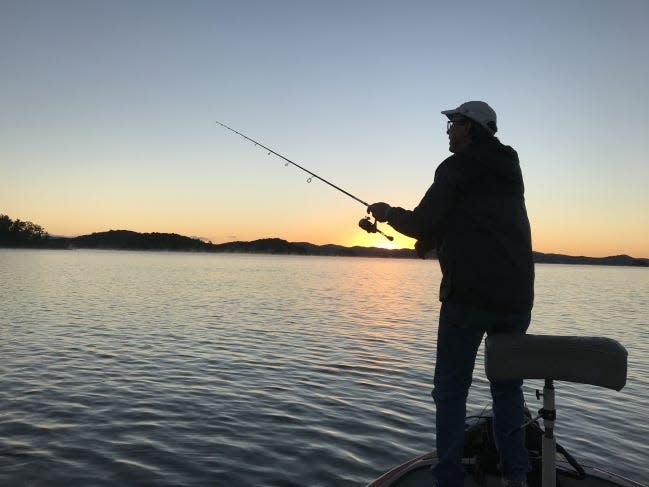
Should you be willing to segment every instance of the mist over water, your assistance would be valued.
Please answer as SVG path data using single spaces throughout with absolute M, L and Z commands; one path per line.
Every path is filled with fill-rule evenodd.
M 0 250 L 0 336 L 0 485 L 230 485 L 361 486 L 395 465 L 434 448 L 434 407 L 431 396 L 439 302 L 437 296 L 440 275 L 437 261 L 314 257 L 134 252 Z M 620 392 L 561 382 L 556 383 L 558 413 L 557 440 L 584 464 L 596 464 L 638 481 L 649 482 L 646 410 L 649 399 L 649 270 L 637 268 L 537 265 L 536 301 L 529 333 L 606 336 L 620 341 L 629 351 L 627 386 Z M 468 404 L 468 414 L 478 414 L 490 401 L 481 348 Z M 533 393 L 542 381 L 526 381 L 525 392 L 530 410 L 541 408 Z

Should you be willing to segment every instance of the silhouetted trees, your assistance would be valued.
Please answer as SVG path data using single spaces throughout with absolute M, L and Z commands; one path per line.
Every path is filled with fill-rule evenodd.
M 214 244 L 198 239 L 170 233 L 141 233 L 125 230 L 113 230 L 75 237 L 52 237 L 40 226 L 30 222 L 12 219 L 6 215 L 0 213 L 0 247 L 21 247 L 63 249 L 85 248 L 94 249 L 187 251 L 280 254 L 377 257 L 416 258 L 416 252 L 411 249 L 398 249 L 393 250 L 363 247 L 345 247 L 337 245 L 317 245 L 306 243 L 293 243 L 277 238 L 269 238 L 246 242 L 231 242 L 220 244 Z M 540 263 L 582 264 L 633 266 L 649 267 L 649 258 L 634 258 L 627 255 L 622 255 L 598 258 L 580 256 L 576 257 L 557 254 L 546 254 L 534 252 L 534 262 Z
M 176 234 L 164 233 L 141 233 L 125 230 L 112 230 L 105 232 L 99 232 L 68 239 L 70 247 L 77 248 L 111 249 L 124 250 L 181 250 L 206 251 L 212 249 L 212 244 L 207 243 L 195 238 L 187 237 Z
M 49 235 L 41 226 L 28 221 L 21 221 L 20 219 L 12 220 L 8 215 L 0 214 L 0 246 L 7 247 L 17 246 L 18 247 L 37 247 L 48 241 Z

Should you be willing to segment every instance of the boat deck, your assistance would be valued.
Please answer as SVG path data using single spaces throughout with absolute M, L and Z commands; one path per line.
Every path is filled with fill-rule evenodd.
M 432 482 L 430 467 L 437 459 L 431 456 L 427 456 L 419 460 L 396 468 L 373 483 L 368 487 L 432 487 Z M 578 479 L 569 465 L 559 462 L 557 466 L 557 487 L 643 487 L 639 483 L 624 478 L 592 467 L 583 467 L 586 473 L 586 478 Z M 468 474 L 465 478 L 464 487 L 502 487 L 501 476 L 487 474 L 478 479 L 472 474 L 472 466 L 468 465 L 467 470 Z M 528 475 L 528 487 L 542 487 L 542 480 L 539 472 L 533 472 Z

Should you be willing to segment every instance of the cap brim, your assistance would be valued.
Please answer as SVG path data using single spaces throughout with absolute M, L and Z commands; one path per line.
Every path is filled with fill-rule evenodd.
M 456 109 L 452 109 L 450 110 L 446 110 L 441 112 L 441 114 L 445 115 L 449 118 L 452 114 L 453 115 L 461 113 Z

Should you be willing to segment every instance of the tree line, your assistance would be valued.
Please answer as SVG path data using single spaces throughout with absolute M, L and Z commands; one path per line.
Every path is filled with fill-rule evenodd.
M 28 221 L 23 221 L 19 219 L 13 220 L 8 216 L 4 214 L 0 214 L 0 246 L 8 247 L 13 246 L 21 246 L 34 247 L 39 246 L 45 243 L 49 240 L 49 235 L 41 226 Z

